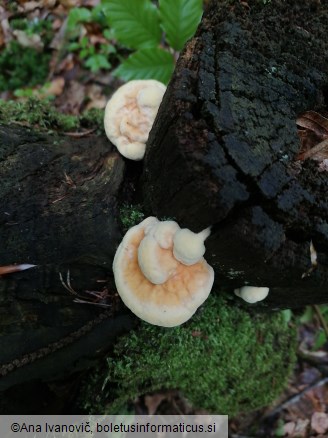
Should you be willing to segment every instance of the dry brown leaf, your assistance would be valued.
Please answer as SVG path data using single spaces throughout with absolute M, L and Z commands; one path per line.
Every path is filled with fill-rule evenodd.
M 50 9 L 54 8 L 54 7 L 56 4 L 57 0 L 42 0 L 42 2 L 41 2 L 43 7 L 46 8 Z
M 53 80 L 52 80 L 49 86 L 45 88 L 43 87 L 41 94 L 40 92 L 40 97 L 55 96 L 60 96 L 62 93 L 65 85 L 65 81 L 63 77 L 59 77 Z
M 74 67 L 74 55 L 71 53 L 70 53 L 57 65 L 56 66 L 57 60 L 55 59 L 54 58 L 51 62 L 51 69 L 52 71 L 57 73 L 57 74 L 72 70 Z
M 98 85 L 94 84 L 93 84 L 87 87 L 87 96 L 90 100 L 87 105 L 86 108 L 88 110 L 94 108 L 100 109 L 104 109 L 106 105 L 107 101 L 107 97 L 102 94 L 103 90 L 103 88 Z
M 28 2 L 24 2 L 24 4 L 22 6 L 22 11 L 26 13 L 33 11 L 36 9 L 40 8 L 43 5 L 38 1 L 26 1 Z
M 89 6 L 87 7 L 94 7 L 98 5 L 99 5 L 100 1 L 101 0 L 83 0 L 83 6 L 85 7 Z
M 293 435 L 294 437 L 303 438 L 303 437 L 306 438 L 307 437 L 308 427 L 310 423 L 310 420 L 306 419 L 304 420 L 298 419 L 300 420 L 297 420 L 295 428 Z
M 79 4 L 80 0 L 59 0 L 59 3 L 66 8 L 70 9 L 71 8 L 78 6 L 79 6 Z
M 21 46 L 26 47 L 33 48 L 39 51 L 42 51 L 44 46 L 43 42 L 41 40 L 41 36 L 37 34 L 33 34 L 29 35 L 25 32 L 21 30 L 14 30 L 13 33 L 16 38 L 18 42 Z
M 302 161 L 309 158 L 316 160 L 320 162 L 328 158 L 328 119 L 325 114 L 320 114 L 314 111 L 307 111 L 299 116 L 296 121 L 298 128 L 298 132 L 301 143 L 300 151 L 296 159 Z
M 154 415 L 156 412 L 159 406 L 167 397 L 167 393 L 155 393 L 157 394 L 150 395 L 146 395 L 144 399 L 144 402 L 148 410 L 148 415 Z
M 4 46 L 5 44 L 5 40 L 4 33 L 2 28 L 2 24 L 0 21 L 0 48 Z
M 284 436 L 287 435 L 288 437 L 293 436 L 296 427 L 296 423 L 292 421 L 289 422 L 284 424 L 283 428 Z
M 328 159 L 323 159 L 323 160 L 319 165 L 319 169 L 318 167 L 319 172 L 327 172 L 328 170 Z
M 326 413 L 322 412 L 316 412 L 312 415 L 311 422 L 311 426 L 312 430 L 319 434 L 322 434 L 328 432 L 328 416 Z
M 73 80 L 69 82 L 68 86 L 60 97 L 58 98 L 57 103 L 60 108 L 62 112 L 76 115 L 80 114 L 81 107 L 84 101 L 85 97 L 85 85 Z
M 10 27 L 7 15 L 5 10 L 0 6 L 0 14 L 1 20 L 0 22 L 1 26 L 1 30 L 5 44 L 7 44 L 11 41 L 13 37 L 12 35 L 12 31 Z
M 297 119 L 297 124 L 299 127 L 309 129 L 315 133 L 319 137 L 327 135 L 328 131 L 328 120 L 325 116 L 318 113 L 314 111 L 307 111 L 299 116 Z

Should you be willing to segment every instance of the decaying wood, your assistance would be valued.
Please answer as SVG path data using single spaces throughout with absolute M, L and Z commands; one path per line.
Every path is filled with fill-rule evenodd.
M 292 307 L 328 301 L 328 201 L 327 190 L 328 172 L 320 171 L 318 162 L 311 159 L 297 161 L 301 146 L 296 123 L 299 116 L 307 111 L 326 112 L 328 103 L 328 48 L 325 34 L 328 30 L 328 2 L 296 1 L 291 4 L 277 0 L 266 5 L 256 0 L 247 2 L 212 1 L 195 36 L 187 45 L 180 58 L 152 131 L 146 154 L 143 179 L 143 192 L 149 209 L 154 215 L 175 217 L 181 225 L 198 231 L 212 225 L 212 234 L 207 243 L 207 259 L 215 267 L 217 285 L 225 286 L 230 291 L 245 284 L 270 287 L 269 297 L 262 304 L 273 308 Z M 317 253 L 317 267 L 311 267 L 310 244 L 311 240 Z
M 72 372 L 84 358 L 91 357 L 110 346 L 115 336 L 130 327 L 132 323 L 125 311 L 118 312 L 120 306 L 111 275 L 111 265 L 117 246 L 123 236 L 118 221 L 117 199 L 123 180 L 125 166 L 124 161 L 104 137 L 91 136 L 78 139 L 39 133 L 13 125 L 0 128 L 0 202 L 1 206 L 0 229 L 0 264 L 3 268 L 0 283 L 0 390 L 24 380 L 39 378 L 53 378 L 68 369 Z M 13 264 L 37 265 L 21 272 L 8 273 L 14 270 Z

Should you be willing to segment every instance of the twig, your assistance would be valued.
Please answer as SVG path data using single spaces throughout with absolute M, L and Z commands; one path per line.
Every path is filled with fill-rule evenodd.
M 292 396 L 284 402 L 268 413 L 264 415 L 264 418 L 272 417 L 279 413 L 283 410 L 287 408 L 291 405 L 298 402 L 306 393 L 314 389 L 315 388 L 325 385 L 328 381 L 328 377 L 318 380 L 310 385 L 300 392 Z
M 326 321 L 322 314 L 322 313 L 318 305 L 313 305 L 313 307 L 317 315 L 324 330 L 327 338 L 328 338 L 328 326 Z

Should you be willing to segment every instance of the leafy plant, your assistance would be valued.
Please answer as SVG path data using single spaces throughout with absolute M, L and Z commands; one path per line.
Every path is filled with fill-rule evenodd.
M 315 336 L 314 343 L 311 350 L 315 351 L 322 348 L 328 340 L 327 336 L 328 332 L 328 305 L 315 305 L 313 306 L 307 306 L 303 314 L 298 321 L 303 324 L 312 323 L 316 318 L 320 325 L 320 329 L 316 331 Z
M 87 36 L 85 36 L 78 42 L 74 42 L 70 44 L 68 48 L 72 51 L 78 51 L 80 59 L 85 61 L 84 62 L 85 67 L 89 68 L 92 72 L 96 72 L 102 69 L 110 69 L 113 65 L 108 61 L 110 55 L 116 53 L 115 47 L 109 43 L 107 44 L 101 44 L 97 49 L 94 44 L 91 44 Z
M 202 0 L 159 0 L 158 7 L 149 0 L 102 0 L 101 6 L 118 42 L 128 48 L 135 51 L 115 70 L 114 74 L 125 80 L 150 78 L 159 80 L 164 83 L 168 82 L 174 69 L 175 59 L 175 54 L 182 49 L 185 43 L 194 33 L 201 18 L 202 12 Z
M 91 10 L 84 8 L 72 8 L 70 11 L 67 22 L 67 27 L 68 37 L 76 40 L 69 44 L 68 49 L 79 53 L 79 57 L 83 62 L 85 67 L 89 69 L 93 72 L 97 72 L 102 69 L 109 69 L 113 67 L 109 59 L 111 55 L 116 53 L 116 48 L 110 42 L 112 36 L 109 29 L 103 29 L 103 38 L 109 41 L 97 45 L 91 42 L 87 35 L 80 37 L 81 24 L 92 23 L 96 23 L 102 27 L 106 25 L 105 16 L 100 5 Z

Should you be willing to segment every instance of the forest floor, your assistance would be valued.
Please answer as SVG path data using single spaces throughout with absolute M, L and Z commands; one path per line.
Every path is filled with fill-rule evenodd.
M 129 52 L 114 40 L 107 25 L 104 21 L 100 10 L 91 16 L 86 10 L 93 10 L 100 7 L 100 0 L 50 0 L 32 1 L 18 0 L 17 2 L 5 1 L 0 8 L 0 99 L 23 101 L 30 97 L 49 100 L 62 113 L 78 115 L 91 108 L 104 109 L 109 96 L 123 82 L 111 73 L 115 69 Z M 271 437 L 328 437 L 328 353 L 327 330 L 328 311 L 326 306 L 314 307 L 305 309 L 298 328 L 298 362 L 287 388 L 273 404 L 253 413 L 239 416 L 230 420 L 230 433 L 232 438 Z M 165 392 L 147 395 L 134 400 L 136 413 L 161 414 L 203 414 L 207 412 L 195 410 L 177 391 Z

